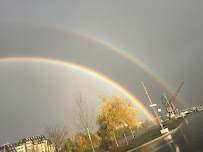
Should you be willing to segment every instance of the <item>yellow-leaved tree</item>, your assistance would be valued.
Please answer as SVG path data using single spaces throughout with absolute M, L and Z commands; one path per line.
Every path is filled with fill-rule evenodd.
M 117 97 L 119 96 L 112 96 L 109 98 L 105 95 L 98 93 L 98 97 L 102 99 L 103 103 L 102 107 L 98 107 L 98 109 L 100 113 L 98 117 L 97 116 L 97 121 L 101 129 L 101 126 L 105 126 L 107 131 L 111 132 L 118 147 L 117 139 L 116 141 L 115 131 L 117 128 L 121 128 L 122 130 L 127 143 L 128 145 L 128 142 L 123 128 L 127 126 L 127 127 L 131 128 L 138 120 L 138 110 L 133 107 L 133 104 L 131 100 L 123 96 Z
M 87 134 L 80 133 L 76 133 L 75 137 L 74 138 L 74 144 L 75 142 L 74 149 L 76 151 L 88 151 L 92 149 L 92 146 L 90 142 L 89 143 L 89 138 Z M 98 147 L 100 144 L 100 137 L 98 135 L 91 133 L 91 138 L 93 146 L 94 147 Z
M 138 121 L 138 110 L 133 107 L 133 103 L 130 101 L 128 101 L 128 106 L 125 108 L 127 109 L 126 112 L 127 110 L 125 121 L 126 124 L 131 131 L 132 136 L 134 139 L 133 130 L 132 132 L 132 127 L 134 127 Z M 127 100 L 129 100 L 128 98 Z

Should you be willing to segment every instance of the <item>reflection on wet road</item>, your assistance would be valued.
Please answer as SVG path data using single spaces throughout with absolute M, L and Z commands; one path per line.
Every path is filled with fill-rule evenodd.
M 198 111 L 200 112 L 195 112 L 192 114 L 188 115 L 188 117 L 184 120 L 184 124 L 182 126 L 178 131 L 173 134 L 168 136 L 161 140 L 153 143 L 149 145 L 135 151 L 136 152 L 202 152 L 203 150 L 203 118 L 203 111 Z

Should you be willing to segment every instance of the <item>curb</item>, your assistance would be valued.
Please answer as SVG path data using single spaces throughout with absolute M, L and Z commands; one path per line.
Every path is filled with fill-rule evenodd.
M 161 136 L 148 142 L 144 144 L 139 146 L 139 147 L 134 148 L 126 152 L 132 152 L 139 149 L 152 143 L 158 141 L 167 136 L 174 133 L 175 132 L 183 125 L 184 121 L 176 128 Z

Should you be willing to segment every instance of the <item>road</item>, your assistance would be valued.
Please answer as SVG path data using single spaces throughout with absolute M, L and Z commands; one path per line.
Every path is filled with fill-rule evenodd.
M 173 134 L 163 139 L 153 143 L 135 151 L 136 152 L 202 152 L 203 150 L 203 111 L 198 111 L 200 112 L 195 112 L 187 116 L 181 128 Z

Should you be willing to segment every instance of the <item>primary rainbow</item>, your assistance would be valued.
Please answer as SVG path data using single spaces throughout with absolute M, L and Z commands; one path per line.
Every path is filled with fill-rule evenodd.
M 4 58 L 0 58 L 0 63 L 5 62 L 15 62 L 19 61 L 36 62 L 47 63 L 60 65 L 68 67 L 70 67 L 86 72 L 103 80 L 115 87 L 125 95 L 129 98 L 145 113 L 148 118 L 152 120 L 155 124 L 157 124 L 153 116 L 146 107 L 142 104 L 140 100 L 139 100 L 135 97 L 127 90 L 122 86 L 116 82 L 112 80 L 106 76 L 93 70 L 80 65 L 65 61 L 54 59 L 38 57 L 6 57 Z

